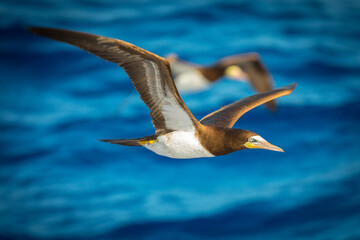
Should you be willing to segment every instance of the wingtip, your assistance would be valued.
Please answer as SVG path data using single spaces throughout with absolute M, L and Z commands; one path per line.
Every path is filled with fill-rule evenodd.
M 291 89 L 295 89 L 297 85 L 297 83 L 291 83 L 293 84 L 289 84 L 288 87 Z
M 27 27 L 27 29 L 28 31 L 33 33 L 36 34 L 42 29 L 41 27 L 31 26 Z
M 54 38 L 54 36 L 61 35 L 67 32 L 75 32 L 71 30 L 66 30 L 55 28 L 48 27 L 44 27 L 30 26 L 29 28 L 28 26 L 28 31 L 29 31 L 37 35 L 44 36 L 52 38 Z M 57 36 L 55 39 L 58 40 L 59 40 Z
M 25 29 L 29 32 L 35 33 L 34 32 L 36 27 L 30 26 Z
M 39 27 L 35 26 L 31 26 L 27 28 L 28 31 L 36 35 L 43 36 L 48 36 L 50 31 L 51 34 L 51 28 Z
M 297 83 L 293 83 L 286 85 L 283 87 L 281 87 L 281 89 L 285 89 L 293 91 L 296 87 L 297 85 Z

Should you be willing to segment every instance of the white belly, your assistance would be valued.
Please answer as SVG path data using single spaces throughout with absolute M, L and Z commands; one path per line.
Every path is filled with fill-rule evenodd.
M 160 155 L 169 157 L 174 158 L 190 158 L 211 157 L 215 157 L 205 149 L 202 146 L 194 134 L 194 131 L 175 131 L 158 137 L 158 141 L 152 144 L 145 144 L 144 147 Z
M 180 74 L 176 76 L 175 81 L 177 87 L 179 91 L 194 91 L 203 90 L 207 88 L 210 84 L 210 83 L 199 71 L 195 70 L 193 71 L 185 72 Z

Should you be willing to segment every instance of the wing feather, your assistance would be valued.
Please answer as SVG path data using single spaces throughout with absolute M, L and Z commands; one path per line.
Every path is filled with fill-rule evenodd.
M 116 39 L 90 34 L 67 30 L 48 28 L 36 28 L 29 29 L 36 34 L 47 37 L 76 46 L 103 59 L 116 63 L 124 69 L 133 83 L 141 98 L 150 110 L 150 115 L 154 126 L 157 132 L 177 130 L 184 130 L 195 127 L 198 123 L 181 98 L 176 88 L 171 72 L 169 64 L 167 60 L 129 43 Z
M 277 98 L 283 96 L 290 94 L 295 88 L 297 84 L 293 83 L 277 89 L 263 93 L 256 94 L 242 99 L 226 106 L 214 112 L 209 114 L 199 121 L 200 123 L 206 125 L 217 125 L 222 127 L 231 128 L 240 117 L 248 111 L 262 104 Z

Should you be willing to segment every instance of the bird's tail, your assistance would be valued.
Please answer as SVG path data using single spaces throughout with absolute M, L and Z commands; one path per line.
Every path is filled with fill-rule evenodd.
M 122 145 L 129 146 L 142 146 L 145 144 L 151 144 L 156 142 L 157 140 L 157 135 L 156 134 L 136 139 L 98 139 L 99 141 Z

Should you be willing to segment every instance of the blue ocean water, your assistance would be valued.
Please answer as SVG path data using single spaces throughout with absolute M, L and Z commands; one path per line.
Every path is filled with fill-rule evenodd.
M 360 2 L 356 0 L 328 0 L 180 1 L 117 1 L 49 0 L 0 2 L 0 154 L 0 239 L 279 239 L 360 239 L 360 96 Z M 126 74 L 114 64 L 106 62 L 71 46 L 32 35 L 25 28 L 32 25 L 72 29 L 122 39 L 162 56 L 174 51 L 187 60 L 198 63 L 211 63 L 224 56 L 252 51 L 260 53 L 272 74 L 277 87 L 297 81 L 299 87 L 290 95 L 279 99 L 279 108 L 277 114 L 272 114 L 262 107 L 251 110 L 238 121 L 235 127 L 255 131 L 272 143 L 283 148 L 285 153 L 256 150 L 246 150 L 211 159 L 171 159 L 157 155 L 142 148 L 133 148 L 97 142 L 98 138 L 132 138 L 153 134 L 148 110 L 138 96 Z M 253 90 L 248 85 L 225 80 L 216 83 L 208 90 L 194 94 L 182 94 L 185 102 L 198 119 L 222 106 L 252 94 Z

